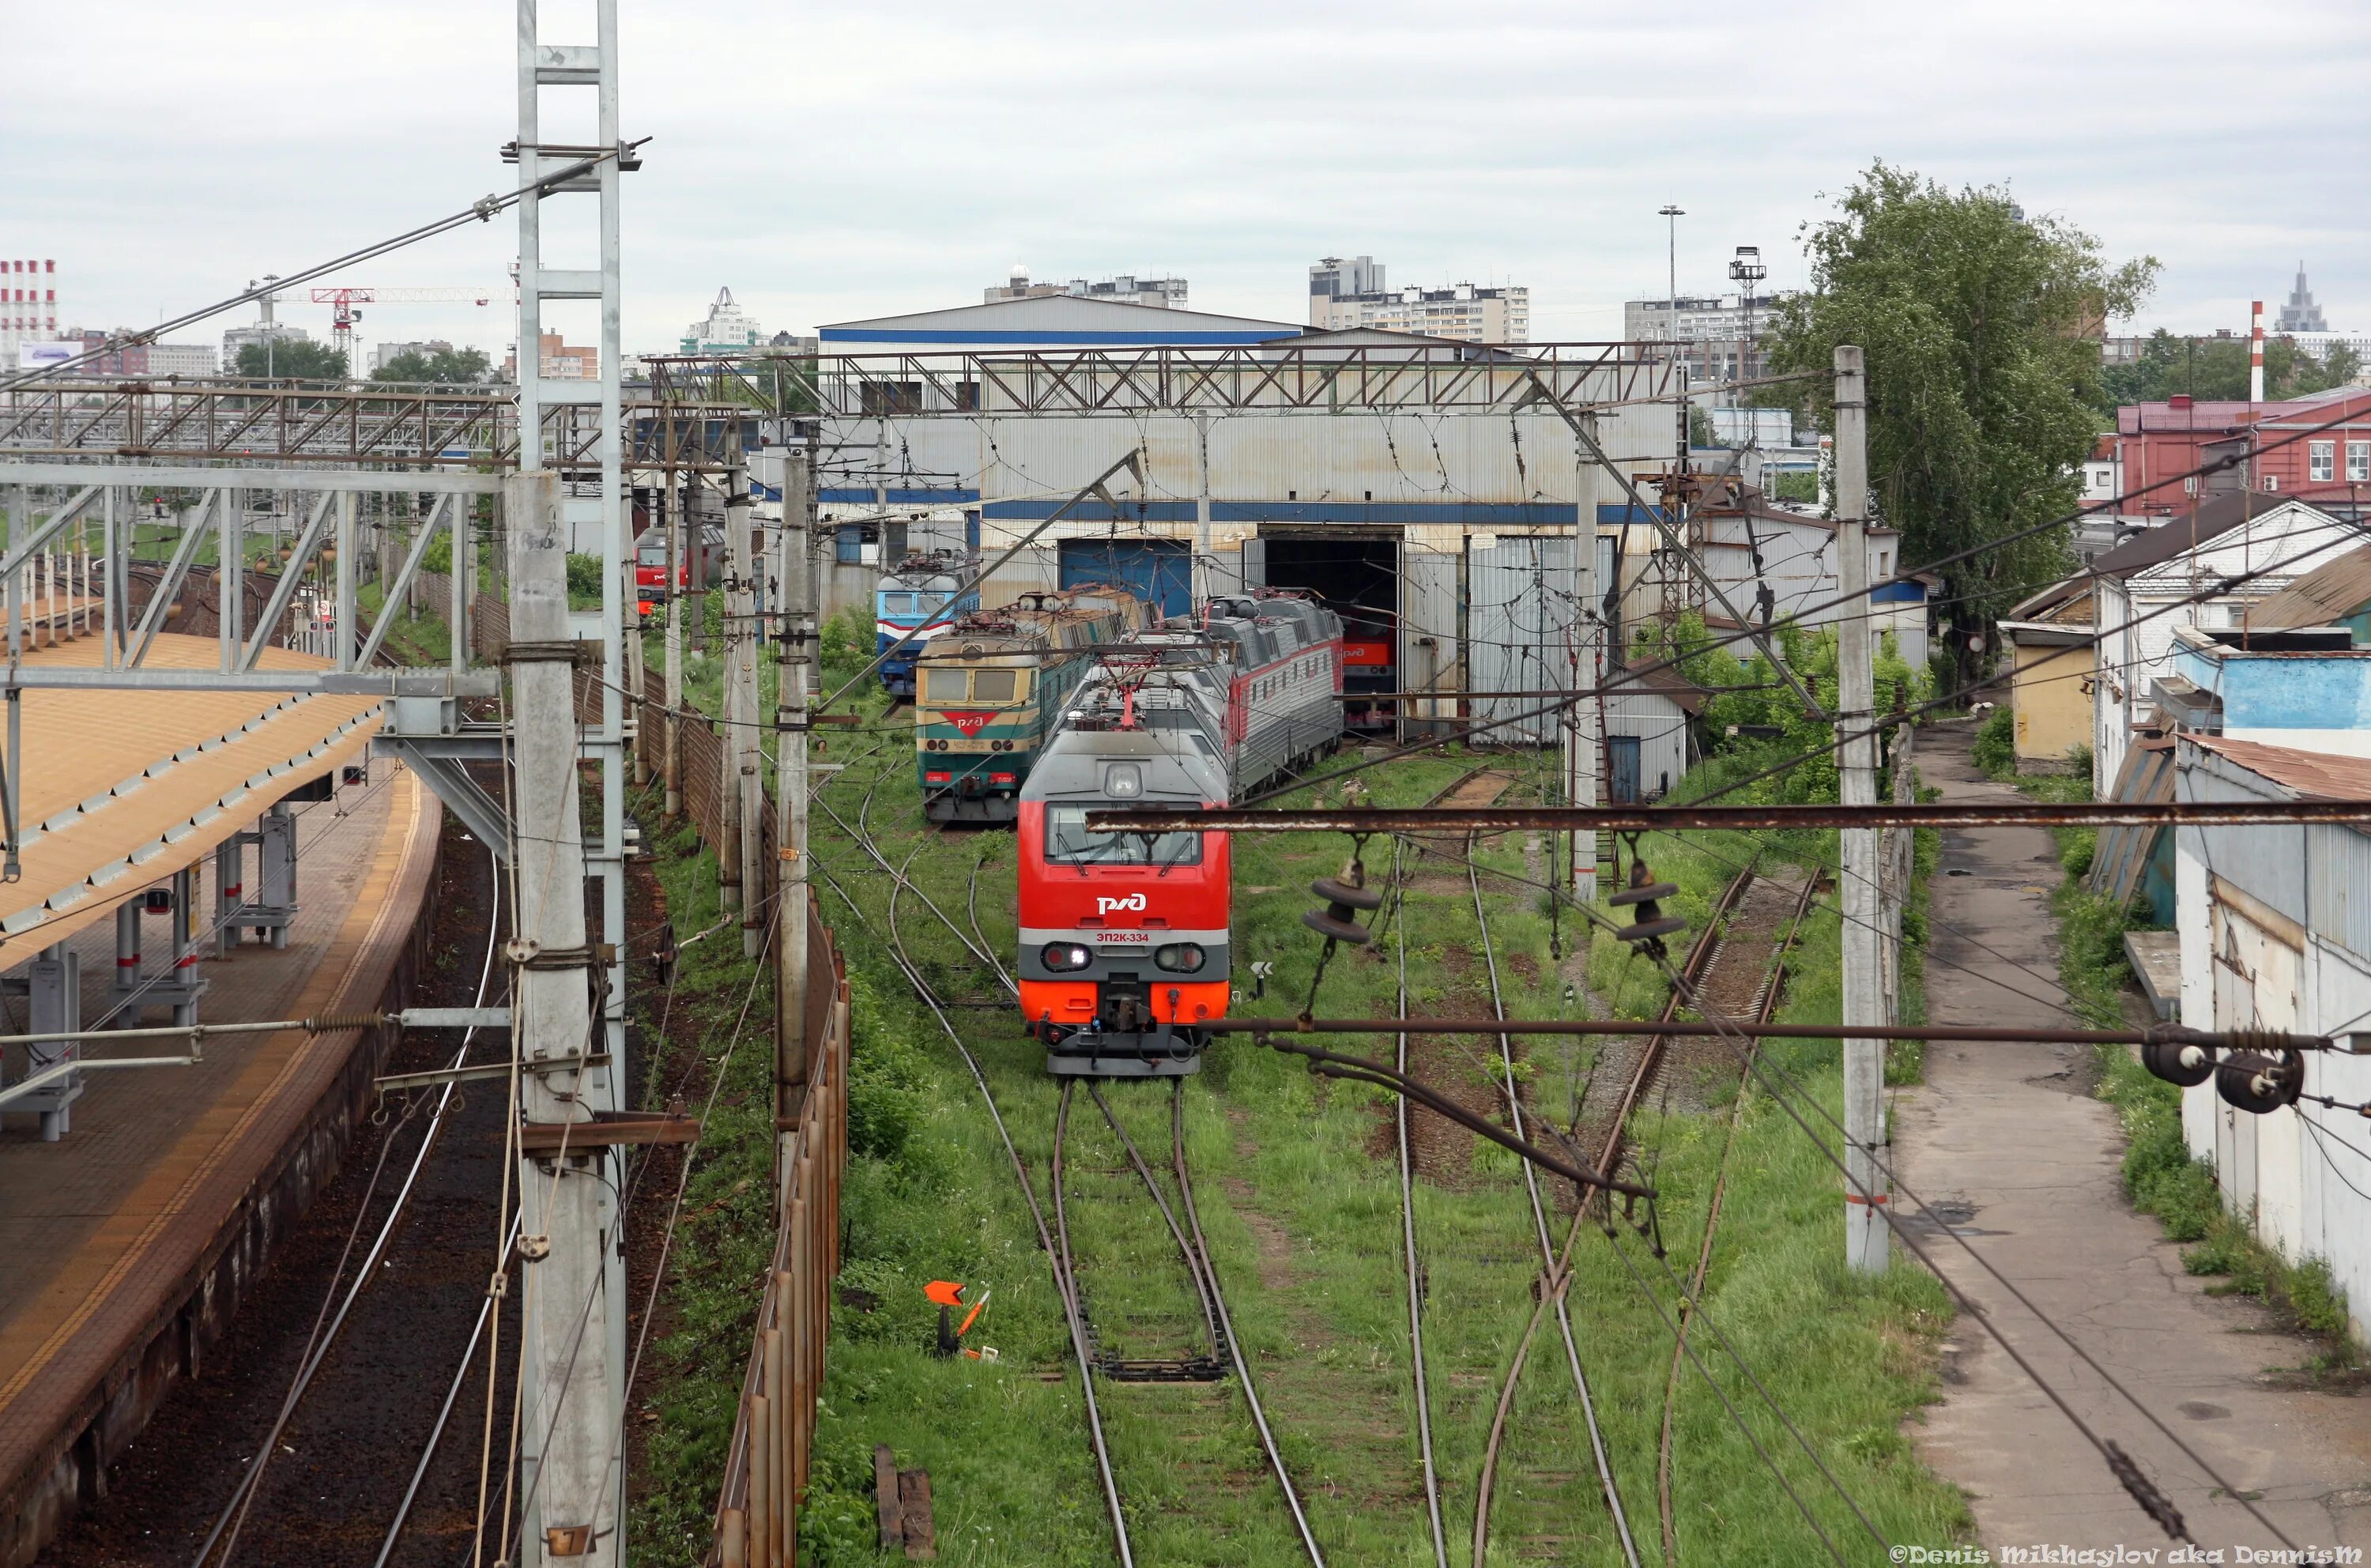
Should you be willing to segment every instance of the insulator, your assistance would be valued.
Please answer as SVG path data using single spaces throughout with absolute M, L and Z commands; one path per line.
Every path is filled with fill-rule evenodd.
M 1665 951 L 1662 939 L 1688 928 L 1684 918 L 1662 916 L 1659 900 L 1675 895 L 1680 890 L 1675 884 L 1654 882 L 1651 870 L 1644 860 L 1633 858 L 1628 886 L 1611 896 L 1610 903 L 1634 907 L 1634 923 L 1615 932 L 1622 940 L 1641 946 L 1642 950 L 1660 960 Z
M 2302 1058 L 2292 1051 L 2238 1050 L 2225 1056 L 2215 1070 L 2217 1093 L 2229 1104 L 2254 1114 L 2265 1114 L 2296 1102 L 2302 1092 Z
M 1384 899 L 1381 891 L 1365 887 L 1363 864 L 1354 859 L 1346 866 L 1342 878 L 1320 878 L 1309 884 L 1312 894 L 1328 902 L 1326 909 L 1305 911 L 1302 917 L 1305 926 L 1335 940 L 1363 946 L 1371 939 L 1369 930 L 1356 921 L 1357 911 L 1380 909 Z
M 2215 1075 L 2216 1065 L 2211 1049 L 2195 1043 L 2164 1041 L 2144 1043 L 2141 1054 L 2144 1066 L 2153 1075 L 2165 1081 L 2184 1088 L 2200 1086 Z

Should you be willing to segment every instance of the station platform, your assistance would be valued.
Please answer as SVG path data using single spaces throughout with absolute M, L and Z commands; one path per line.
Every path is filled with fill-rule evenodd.
M 34 1116 L 0 1111 L 0 1566 L 30 1562 L 66 1514 L 103 1493 L 105 1467 L 135 1435 L 174 1379 L 195 1374 L 272 1245 L 333 1170 L 384 1043 L 353 1032 L 227 1036 L 210 1041 L 199 1064 L 87 1072 L 64 1136 L 44 1142 Z M 193 948 L 204 1023 L 383 1010 L 393 1003 L 424 953 L 442 809 L 419 777 L 382 758 L 359 781 L 341 782 L 342 764 L 361 759 L 377 722 L 374 699 L 242 693 L 134 694 L 41 690 L 26 695 L 26 823 L 55 827 L 25 848 L 23 879 L 0 887 L 0 970 L 46 952 L 78 957 L 84 1020 L 106 1019 L 120 947 L 116 910 L 174 872 L 186 872 L 195 928 L 211 929 L 222 909 L 214 847 L 249 828 L 294 788 L 328 775 L 330 798 L 293 807 L 297 899 L 282 938 Z M 177 1048 L 151 1039 L 110 1048 L 105 1027 L 84 1036 L 83 1059 L 171 1054 Z M 215 659 L 214 640 L 190 638 L 150 653 L 188 666 Z M 27 998 L 0 994 L 0 1033 L 23 1031 Z M 123 1009 L 117 1025 L 170 1022 L 167 1009 Z M 60 645 L 53 656 L 97 663 L 96 640 Z M 140 916 L 146 946 L 184 916 Z M 23 1046 L 10 1046 L 7 1079 L 24 1076 Z

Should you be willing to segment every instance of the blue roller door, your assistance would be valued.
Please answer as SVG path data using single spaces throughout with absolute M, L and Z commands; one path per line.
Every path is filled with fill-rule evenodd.
M 1061 541 L 1058 548 L 1059 587 L 1067 588 L 1096 583 L 1110 583 L 1127 588 L 1156 606 L 1160 616 L 1184 616 L 1192 610 L 1191 552 L 1185 541 L 1130 539 L 1073 539 Z

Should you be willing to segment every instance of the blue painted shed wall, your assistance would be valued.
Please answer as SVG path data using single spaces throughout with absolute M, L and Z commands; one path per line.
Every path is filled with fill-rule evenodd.
M 2225 730 L 2266 729 L 2371 729 L 2371 660 L 2358 655 L 2325 658 L 2300 655 L 2214 658 L 2185 647 L 2176 651 L 2175 673 L 2222 697 Z

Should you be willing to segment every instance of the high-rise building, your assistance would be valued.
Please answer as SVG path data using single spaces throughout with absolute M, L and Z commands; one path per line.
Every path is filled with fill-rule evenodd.
M 570 380 L 596 380 L 599 378 L 597 348 L 568 345 L 558 331 L 543 331 L 539 340 L 538 373 L 543 379 Z M 503 371 L 503 380 L 515 382 L 518 373 L 517 355 L 515 347 L 505 359 Z
M 1310 294 L 1313 298 L 1382 294 L 1385 288 L 1385 267 L 1364 255 L 1352 259 L 1328 257 L 1310 268 Z M 1315 306 L 1313 303 L 1312 323 L 1316 325 Z
M 219 373 L 215 350 L 209 344 L 159 342 L 131 345 L 98 353 L 111 338 L 120 342 L 135 335 L 134 328 L 120 328 L 112 334 L 93 330 L 81 331 L 74 352 L 95 355 L 76 367 L 74 374 L 89 376 L 142 378 L 171 376 L 211 377 Z
M 0 374 L 14 375 L 20 366 L 20 346 L 29 343 L 51 343 L 59 340 L 54 259 L 0 260 Z
M 237 375 L 241 352 L 246 345 L 310 340 L 309 333 L 300 326 L 264 319 L 253 325 L 227 329 L 224 334 L 222 361 L 226 373 Z
M 1764 364 L 1770 319 L 1780 296 L 1756 297 L 1749 303 L 1742 295 L 1643 299 L 1625 302 L 1624 339 L 1637 344 L 1677 344 L 1677 359 L 1686 365 L 1691 385 L 1722 384 L 1758 377 Z M 1710 395 L 1724 405 L 1739 402 L 1740 397 L 1733 392 Z
M 374 372 L 384 370 L 391 361 L 411 353 L 429 358 L 440 352 L 452 352 L 454 345 L 447 340 L 433 340 L 381 343 L 376 346 L 371 356 L 371 368 Z
M 721 289 L 705 320 L 690 324 L 679 343 L 679 353 L 699 355 L 744 353 L 764 345 L 768 340 L 758 323 L 737 305 L 728 286 Z
M 1384 282 L 1385 267 L 1365 255 L 1354 259 L 1326 258 L 1310 269 L 1309 324 L 1318 330 L 1376 329 L 1427 335 L 1478 343 L 1520 343 L 1529 340 L 1528 289 L 1521 286 L 1478 287 L 1467 282 L 1439 288 L 1388 289 Z
M 1186 308 L 1187 281 L 1181 277 L 1139 278 L 1131 274 L 1120 274 L 1110 279 L 1092 282 L 1082 278 L 1062 282 L 1032 281 L 1025 267 L 1014 266 L 1005 285 L 992 286 L 983 291 L 983 303 L 991 304 L 1007 300 L 1067 295 L 1162 308 Z
M 2293 289 L 2279 313 L 2275 330 L 2283 334 L 2326 332 L 2330 330 L 2321 309 L 2308 288 L 2304 262 L 2300 260 Z

